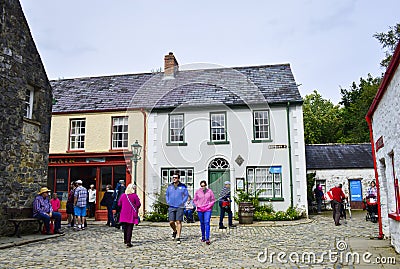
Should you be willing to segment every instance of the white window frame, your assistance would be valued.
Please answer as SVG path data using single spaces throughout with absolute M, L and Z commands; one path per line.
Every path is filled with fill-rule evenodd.
M 163 186 L 167 186 L 173 182 L 173 176 L 176 171 L 179 171 L 180 177 L 180 182 L 186 185 L 188 190 L 189 196 L 190 194 L 193 199 L 194 191 L 194 169 L 193 167 L 190 167 L 186 168 L 161 168 L 161 185 Z
M 72 150 L 84 150 L 85 148 L 85 137 L 86 123 L 86 119 L 71 119 L 70 122 L 70 137 L 69 141 L 70 141 L 69 145 L 69 149 Z
M 127 149 L 128 147 L 128 117 L 126 116 L 122 116 L 120 117 L 112 117 L 112 148 L 113 150 L 118 149 Z
M 256 140 L 269 140 L 271 139 L 270 132 L 269 113 L 271 112 L 268 110 L 256 110 L 258 111 L 253 111 L 253 118 L 254 138 Z
M 226 118 L 226 113 L 224 112 L 211 112 L 210 115 L 210 138 L 211 142 L 220 142 L 227 141 L 227 131 L 226 127 L 227 125 Z
M 169 114 L 169 142 L 172 143 L 183 143 L 184 141 L 184 114 Z
M 32 86 L 28 86 L 26 89 L 25 94 L 25 113 L 24 117 L 29 118 L 27 119 L 32 119 L 33 110 L 34 96 L 34 89 Z
M 260 190 L 265 190 L 259 194 L 258 198 L 279 198 L 279 199 L 283 198 L 282 179 L 282 173 L 270 173 L 270 167 L 264 166 L 262 167 L 247 167 L 246 171 L 247 179 L 248 193 L 254 194 Z

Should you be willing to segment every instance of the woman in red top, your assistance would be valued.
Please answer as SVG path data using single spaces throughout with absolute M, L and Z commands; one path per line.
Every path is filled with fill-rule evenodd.
M 331 204 L 333 211 L 333 218 L 336 226 L 342 225 L 339 223 L 340 217 L 340 213 L 342 200 L 346 197 L 342 190 L 342 184 L 339 184 L 338 186 L 331 189 L 332 194 L 333 198 L 332 199 Z
M 58 211 L 60 207 L 60 200 L 59 200 L 56 192 L 54 192 L 52 196 L 52 199 L 50 201 L 52 208 L 54 212 L 58 212 Z

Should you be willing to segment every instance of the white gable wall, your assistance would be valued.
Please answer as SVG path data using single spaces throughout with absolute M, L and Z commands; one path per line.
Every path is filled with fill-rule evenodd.
M 395 247 L 396 251 L 400 253 L 400 222 L 388 217 L 388 213 L 395 212 L 396 206 L 394 184 L 394 178 L 392 166 L 392 161 L 389 155 L 392 151 L 394 155 L 394 164 L 395 174 L 398 179 L 400 172 L 400 150 L 399 146 L 400 140 L 399 132 L 400 128 L 400 110 L 398 109 L 400 105 L 400 72 L 398 67 L 387 89 L 373 115 L 372 123 L 374 143 L 383 136 L 384 147 L 378 150 L 376 154 L 377 169 L 380 186 L 382 218 L 383 232 L 386 236 L 391 236 L 392 245 Z

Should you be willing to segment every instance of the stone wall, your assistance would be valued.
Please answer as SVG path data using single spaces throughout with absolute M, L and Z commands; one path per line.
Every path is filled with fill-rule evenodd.
M 397 252 L 400 253 L 400 221 L 388 218 L 389 213 L 393 213 L 396 211 L 395 179 L 400 177 L 400 141 L 399 137 L 400 115 L 400 111 L 398 108 L 400 104 L 400 71 L 398 66 L 397 70 L 393 76 L 390 83 L 377 108 L 373 115 L 372 123 L 374 143 L 381 137 L 383 138 L 383 147 L 376 152 L 376 159 L 377 169 L 380 186 L 380 195 L 383 234 L 388 237 L 391 237 L 391 242 Z M 391 157 L 393 154 L 393 160 Z
M 0 81 L 1 85 L 0 104 L 0 234 L 4 233 L 6 224 L 4 212 L 4 207 L 14 207 L 31 206 L 34 197 L 40 187 L 47 185 L 47 170 L 52 98 L 51 88 L 42 63 L 20 4 L 18 0 L 0 0 Z M 31 119 L 25 118 L 25 102 L 26 90 L 30 86 L 34 91 L 33 111 Z

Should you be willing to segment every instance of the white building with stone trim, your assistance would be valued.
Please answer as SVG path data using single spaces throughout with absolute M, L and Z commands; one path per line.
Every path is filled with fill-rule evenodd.
M 379 89 L 373 102 L 367 114 L 366 118 L 370 128 L 370 133 L 378 192 L 379 212 L 380 216 L 379 225 L 379 237 L 390 237 L 391 243 L 399 254 L 400 252 L 400 192 L 398 178 L 400 171 L 400 137 L 399 133 L 400 119 L 400 72 L 399 68 L 400 58 L 400 42 L 395 51 L 392 59 L 387 69 Z

